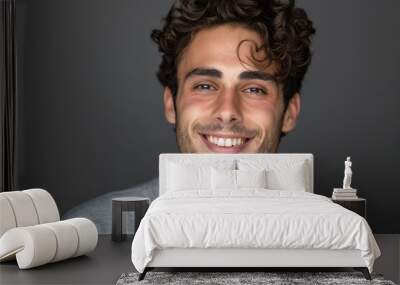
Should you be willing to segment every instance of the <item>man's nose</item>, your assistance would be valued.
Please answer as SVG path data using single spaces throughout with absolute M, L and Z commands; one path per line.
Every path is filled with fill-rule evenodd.
M 220 93 L 217 102 L 216 115 L 217 119 L 223 123 L 227 124 L 236 121 L 241 121 L 242 117 L 240 105 L 240 99 L 238 95 L 234 90 L 227 90 L 224 92 Z

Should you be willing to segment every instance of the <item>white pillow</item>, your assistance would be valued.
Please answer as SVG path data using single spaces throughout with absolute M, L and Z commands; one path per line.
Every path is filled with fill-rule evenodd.
M 211 173 L 211 188 L 212 190 L 225 189 L 235 190 L 236 188 L 236 170 L 224 169 L 220 169 L 212 168 Z
M 222 160 L 193 159 L 189 158 L 184 158 L 168 161 L 166 165 L 166 191 L 170 191 L 199 190 L 211 190 L 211 168 L 222 169 L 236 169 L 236 160 L 228 160 L 220 159 Z
M 171 162 L 168 164 L 167 191 L 181 191 L 197 189 L 210 189 L 210 173 L 211 167 L 187 165 L 178 164 Z
M 228 190 L 237 190 L 243 188 L 267 188 L 267 182 L 266 171 L 265 169 L 259 170 L 240 170 L 218 169 L 212 168 L 211 173 L 211 186 L 212 190 L 217 190 L 221 189 Z
M 267 189 L 280 190 L 305 191 L 311 188 L 309 179 L 307 178 L 309 174 L 309 169 L 305 160 L 298 161 L 286 160 L 255 160 L 251 161 L 243 160 L 238 160 L 238 168 L 241 170 L 259 170 L 266 169 Z
M 267 171 L 264 169 L 260 170 L 235 170 L 236 174 L 237 188 L 267 188 Z
M 267 173 L 268 189 L 281 190 L 306 191 L 306 178 L 304 172 L 304 164 L 303 164 L 296 167 L 282 170 L 269 170 Z

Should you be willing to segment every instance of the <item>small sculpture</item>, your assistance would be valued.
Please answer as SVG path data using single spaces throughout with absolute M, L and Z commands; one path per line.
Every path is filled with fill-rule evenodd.
M 351 170 L 352 162 L 350 161 L 350 157 L 347 157 L 347 160 L 344 162 L 345 164 L 344 178 L 343 183 L 343 189 L 352 189 L 351 185 L 352 175 L 352 168 Z

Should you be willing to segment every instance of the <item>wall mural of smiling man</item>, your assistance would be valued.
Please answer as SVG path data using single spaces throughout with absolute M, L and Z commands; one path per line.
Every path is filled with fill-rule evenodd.
M 311 61 L 311 38 L 315 31 L 311 22 L 304 10 L 296 7 L 294 1 L 236 0 L 211 0 L 207 1 L 181 0 L 174 3 L 165 19 L 162 29 L 153 30 L 151 37 L 158 46 L 163 57 L 157 75 L 164 88 L 163 98 L 166 121 L 174 125 L 177 144 L 180 151 L 186 153 L 259 153 L 276 152 L 281 138 L 294 129 L 300 110 L 300 92 L 303 79 Z M 97 224 L 100 233 L 111 233 L 111 197 L 125 195 L 144 195 L 154 199 L 158 192 L 158 178 L 137 187 L 122 191 L 108 193 L 78 206 L 66 213 L 65 218 L 84 216 L 90 218 Z

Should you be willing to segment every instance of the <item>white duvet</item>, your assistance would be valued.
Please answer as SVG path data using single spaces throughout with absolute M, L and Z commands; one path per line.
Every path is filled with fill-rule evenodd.
M 380 251 L 372 234 L 370 227 L 364 218 L 334 203 L 324 196 L 298 191 L 287 191 L 256 189 L 243 189 L 239 191 L 220 191 L 216 193 L 211 193 L 195 191 L 183 191 L 167 193 L 154 200 L 141 222 L 132 244 L 132 261 L 136 269 L 141 273 L 152 258 L 154 249 L 175 248 L 257 248 L 348 249 L 359 249 L 367 267 L 371 273 L 374 261 L 380 255 Z

